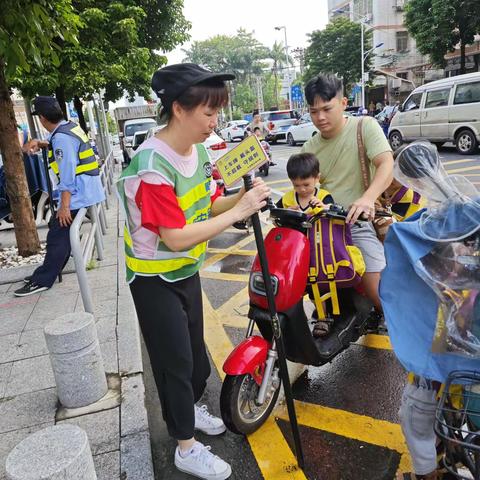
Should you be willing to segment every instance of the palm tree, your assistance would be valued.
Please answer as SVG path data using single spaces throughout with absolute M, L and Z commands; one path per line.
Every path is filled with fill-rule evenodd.
M 275 98 L 278 107 L 279 102 L 278 95 L 278 71 L 284 68 L 288 68 L 289 65 L 293 65 L 293 61 L 290 56 L 286 57 L 285 49 L 284 45 L 275 41 L 270 51 L 269 56 L 273 61 L 272 69 L 275 79 Z M 288 66 L 287 63 L 287 58 L 288 60 Z

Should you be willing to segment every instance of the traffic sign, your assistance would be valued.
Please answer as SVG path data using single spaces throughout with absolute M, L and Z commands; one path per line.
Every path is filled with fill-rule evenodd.
M 225 186 L 230 186 L 237 181 L 250 172 L 258 168 L 269 160 L 268 159 L 258 139 L 255 135 L 250 135 L 231 150 L 216 161 L 216 167 L 224 182 Z
M 302 101 L 303 103 L 303 94 L 302 89 L 300 85 L 293 85 L 291 88 L 291 97 L 292 101 L 301 103 Z

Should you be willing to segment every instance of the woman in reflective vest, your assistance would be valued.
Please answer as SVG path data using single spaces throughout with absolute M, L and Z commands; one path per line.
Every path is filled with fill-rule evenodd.
M 224 81 L 233 79 L 234 75 L 213 73 L 194 64 L 169 65 L 157 71 L 152 78 L 152 87 L 162 102 L 161 118 L 167 121 L 167 125 L 141 145 L 118 181 L 118 192 L 125 211 L 126 222 L 124 235 L 127 279 L 129 283 L 140 325 L 149 355 L 162 406 L 162 411 L 170 435 L 178 441 L 175 457 L 176 468 L 201 478 L 227 479 L 231 473 L 231 467 L 194 438 L 195 428 L 211 436 L 225 432 L 222 420 L 209 414 L 205 406 L 196 406 L 204 391 L 210 368 L 203 337 L 202 293 L 198 273 L 205 257 L 207 241 L 235 223 L 251 215 L 265 205 L 270 190 L 261 180 L 256 179 L 252 190 L 246 194 L 243 189 L 235 196 L 221 197 L 211 176 L 212 168 L 206 149 L 202 144 L 216 127 L 219 109 L 227 104 L 228 94 Z

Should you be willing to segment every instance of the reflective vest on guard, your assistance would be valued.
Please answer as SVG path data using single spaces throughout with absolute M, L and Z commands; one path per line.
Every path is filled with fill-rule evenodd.
M 76 175 L 85 174 L 91 176 L 99 176 L 99 166 L 94 153 L 87 136 L 81 128 L 75 123 L 70 121 L 70 122 L 59 126 L 52 135 L 50 141 L 48 154 L 49 164 L 53 171 L 58 177 L 59 173 L 59 169 L 58 164 L 54 157 L 52 142 L 53 137 L 58 133 L 64 134 L 74 138 L 80 142 L 77 154 L 78 156 L 77 166 L 75 171 Z

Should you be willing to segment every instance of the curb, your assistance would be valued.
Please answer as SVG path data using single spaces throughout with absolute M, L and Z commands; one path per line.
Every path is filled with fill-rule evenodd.
M 125 280 L 125 266 L 123 250 L 123 220 L 118 211 L 117 216 L 117 227 L 119 234 L 117 242 L 117 284 L 118 288 L 117 305 L 117 343 L 119 374 L 121 378 L 121 385 L 122 399 L 120 407 L 120 478 L 132 480 L 155 480 L 150 438 L 150 433 L 147 414 L 141 344 L 140 330 L 132 297 Z

